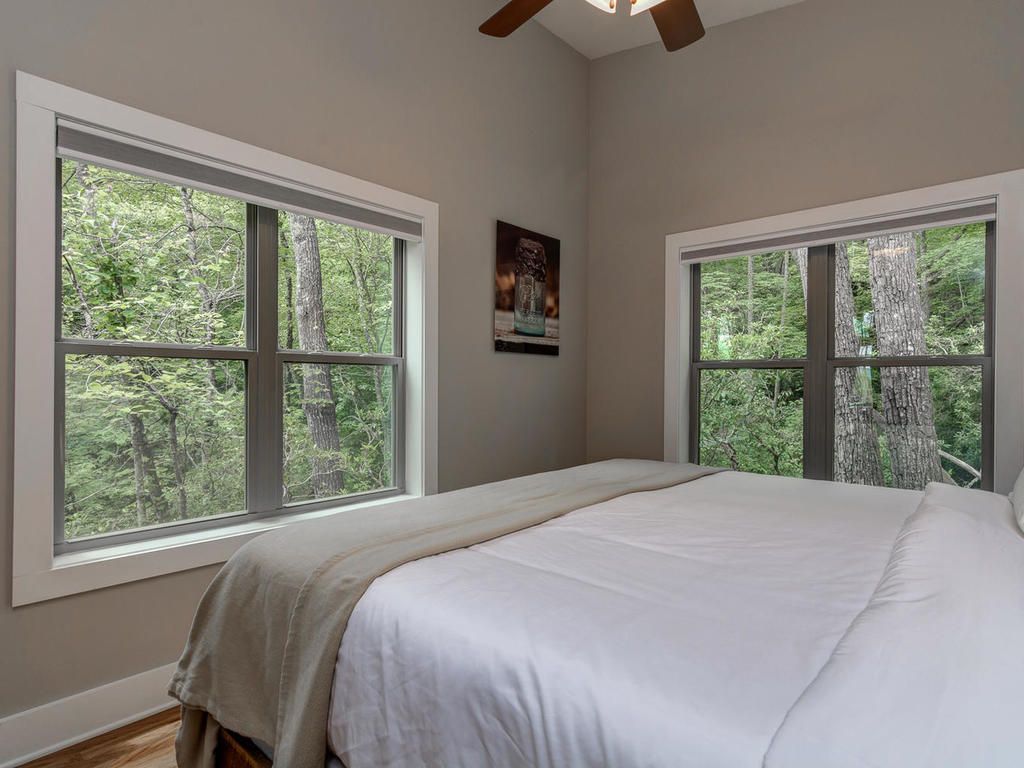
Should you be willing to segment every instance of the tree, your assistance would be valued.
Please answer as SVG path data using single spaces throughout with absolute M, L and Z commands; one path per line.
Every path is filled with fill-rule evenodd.
M 340 494 L 344 486 L 344 476 L 340 458 L 341 443 L 338 429 L 335 397 L 330 368 L 327 364 L 309 363 L 303 365 L 303 408 L 315 451 L 312 457 L 312 484 L 317 497 L 326 497 Z M 305 351 L 324 352 L 329 350 L 325 319 L 319 242 L 315 220 L 305 215 L 289 214 L 295 262 L 295 302 L 300 348 Z
M 835 382 L 835 412 L 833 477 L 836 481 L 870 485 L 883 485 L 884 481 L 880 448 L 875 430 L 872 391 L 863 369 L 848 367 L 837 367 Z M 855 324 L 855 312 L 848 251 L 848 243 L 836 244 L 835 253 L 835 351 L 837 357 L 852 357 L 861 355 L 859 336 Z
M 880 376 L 883 424 L 889 454 L 893 487 L 921 489 L 929 482 L 943 481 L 931 386 L 927 369 L 921 366 L 881 367 Z M 889 357 L 926 354 L 926 320 L 918 281 L 916 237 L 914 233 L 897 233 L 867 239 L 875 327 L 879 355 Z

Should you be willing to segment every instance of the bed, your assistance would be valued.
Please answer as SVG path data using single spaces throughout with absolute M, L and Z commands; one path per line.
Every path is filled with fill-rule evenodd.
M 372 579 L 358 595 L 329 664 L 325 738 L 332 761 L 343 766 L 620 766 L 725 767 L 1021 765 L 1024 753 L 1013 731 L 1024 701 L 1024 543 L 1007 497 L 934 485 L 922 493 L 744 474 L 691 472 L 682 481 L 670 470 L 667 478 L 606 494 L 500 536 L 407 561 Z M 218 722 L 231 729 L 232 714 L 212 704 Z M 625 463 L 632 471 L 653 471 L 651 462 Z

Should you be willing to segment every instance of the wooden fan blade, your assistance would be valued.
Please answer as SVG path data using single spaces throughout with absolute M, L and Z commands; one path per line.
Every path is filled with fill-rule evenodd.
M 685 47 L 702 38 L 705 34 L 705 29 L 693 0 L 667 0 L 651 8 L 650 10 L 662 39 L 667 50 L 671 52 Z
M 479 31 L 485 34 L 496 37 L 506 37 L 528 21 L 554 0 L 511 0 L 480 27 Z

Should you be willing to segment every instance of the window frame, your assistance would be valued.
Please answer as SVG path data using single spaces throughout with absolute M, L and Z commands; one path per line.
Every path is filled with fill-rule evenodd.
M 951 211 L 973 210 L 980 204 L 995 204 L 998 235 L 990 245 L 995 266 L 986 274 L 989 302 L 988 342 L 991 361 L 989 413 L 983 413 L 983 422 L 991 423 L 991 435 L 982 442 L 988 445 L 992 490 L 1008 493 L 1024 463 L 1024 425 L 1016 416 L 1024 405 L 1024 354 L 1014 330 L 1024 326 L 1024 260 L 1020 256 L 1024 251 L 1024 169 L 941 185 L 668 235 L 665 248 L 664 457 L 666 461 L 687 461 L 694 457 L 690 427 L 694 419 L 692 408 L 692 276 L 688 254 L 715 249 L 716 255 L 751 252 L 743 247 L 772 239 L 781 244 L 803 242 L 810 247 L 823 244 L 814 238 L 815 233 L 869 226 L 883 232 L 886 224 L 905 218 L 934 214 L 938 222 Z M 848 364 L 878 365 L 879 358 L 871 358 Z M 843 364 L 846 360 L 830 362 L 830 371 Z M 898 361 L 905 365 L 915 362 L 913 357 Z
M 736 360 L 706 360 L 702 358 L 701 261 L 690 264 L 690 319 L 689 454 L 700 461 L 701 403 L 701 373 L 706 370 L 769 370 L 800 369 L 804 374 L 802 461 L 805 479 L 834 480 L 835 422 L 835 378 L 837 370 L 845 367 L 900 368 L 972 367 L 981 369 L 981 476 L 977 488 L 991 491 L 993 487 L 993 409 L 995 381 L 993 347 L 995 324 L 996 221 L 985 221 L 985 292 L 983 353 L 974 355 L 872 356 L 837 356 L 835 349 L 835 308 L 836 296 L 835 265 L 836 243 L 807 247 L 807 353 L 801 358 L 771 358 Z M 942 228 L 942 224 L 926 226 L 927 230 Z
M 437 489 L 437 300 L 438 204 L 18 72 L 17 76 L 14 534 L 12 603 L 16 606 L 223 562 L 243 543 L 267 530 L 352 509 L 435 493 Z M 252 485 L 261 472 L 247 471 L 247 506 L 251 511 L 62 543 L 63 516 L 55 513 L 63 496 L 62 433 L 39 428 L 40 424 L 60 425 L 65 392 L 59 388 L 64 354 L 77 352 L 175 358 L 240 359 L 248 362 L 247 389 L 252 386 L 259 360 L 266 370 L 258 387 L 266 387 L 267 371 L 274 365 L 275 400 L 261 397 L 263 417 L 250 413 L 257 398 L 246 397 L 247 423 L 280 417 L 281 373 L 286 360 L 308 361 L 308 352 L 278 349 L 276 283 L 248 275 L 246 313 L 255 313 L 261 303 L 252 294 L 262 288 L 275 296 L 263 301 L 264 314 L 273 313 L 275 334 L 259 333 L 264 345 L 273 344 L 273 352 L 260 355 L 250 327 L 246 347 L 195 347 L 153 343 L 62 339 L 59 260 L 60 256 L 59 164 L 55 173 L 57 119 L 67 119 L 124 136 L 135 137 L 260 178 L 301 191 L 313 189 L 333 200 L 412 221 L 422 228 L 421 239 L 396 239 L 394 286 L 395 336 L 391 354 L 381 356 L 330 352 L 318 357 L 332 364 L 385 364 L 397 372 L 394 393 L 394 488 L 357 495 L 285 505 L 252 506 Z M 265 207 L 265 201 L 252 201 L 247 210 L 247 234 L 259 235 L 259 210 L 273 216 L 276 234 L 278 210 Z M 247 461 L 252 468 L 253 454 L 264 441 L 247 440 Z M 256 255 L 252 237 L 247 238 L 247 262 L 250 270 Z M 271 263 L 264 248 L 260 257 L 276 270 L 276 237 Z

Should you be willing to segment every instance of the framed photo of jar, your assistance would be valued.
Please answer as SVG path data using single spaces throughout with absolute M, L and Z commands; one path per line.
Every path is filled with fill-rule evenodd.
M 496 258 L 494 342 L 496 351 L 551 355 L 559 355 L 559 292 L 560 240 L 503 222 L 497 221 L 497 254 Z

